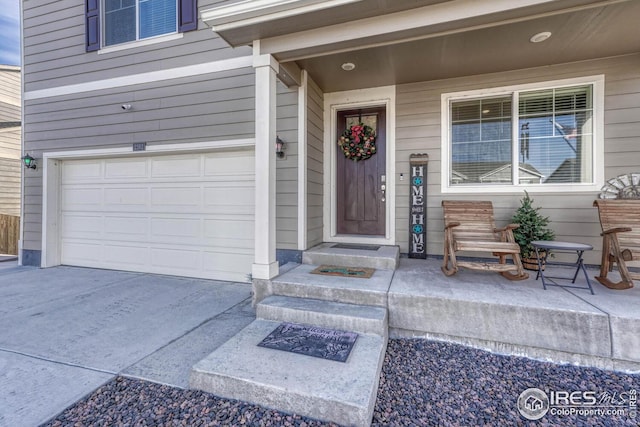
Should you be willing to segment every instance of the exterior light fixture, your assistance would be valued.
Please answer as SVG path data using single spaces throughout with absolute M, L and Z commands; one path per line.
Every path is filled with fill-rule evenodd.
M 285 155 L 284 151 L 286 143 L 278 137 L 276 137 L 275 147 L 276 149 L 276 157 L 282 159 Z
M 535 43 L 539 43 L 544 41 L 551 37 L 552 33 L 547 31 L 545 32 L 541 32 L 534 35 L 530 38 L 530 42 Z
M 25 167 L 28 168 L 33 169 L 37 169 L 37 167 L 36 160 L 28 154 L 25 154 L 21 159 L 23 162 Z

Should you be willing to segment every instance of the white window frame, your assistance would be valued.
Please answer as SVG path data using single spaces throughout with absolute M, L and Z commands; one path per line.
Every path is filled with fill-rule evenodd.
M 547 193 L 588 192 L 599 191 L 604 182 L 604 75 L 594 75 L 574 78 L 524 84 L 459 92 L 442 93 L 441 98 L 441 190 L 442 194 L 501 193 L 520 193 L 524 190 L 533 193 Z M 511 184 L 507 185 L 495 184 L 490 185 L 474 184 L 459 186 L 451 186 L 449 182 L 451 153 L 451 102 L 469 99 L 477 99 L 508 95 L 513 96 L 512 109 L 512 120 L 517 120 L 519 116 L 518 94 L 523 91 L 556 89 L 591 84 L 593 88 L 593 161 L 592 182 L 586 183 L 528 184 Z M 519 138 L 519 131 L 518 126 L 512 126 L 512 143 L 514 148 Z M 518 150 L 513 148 L 512 165 L 518 165 Z
M 142 38 L 144 39 L 139 38 L 140 29 L 139 16 L 140 5 L 139 4 L 140 0 L 135 0 L 135 33 L 136 37 L 135 40 L 109 45 L 105 45 L 106 17 L 106 11 L 105 0 L 100 0 L 100 44 L 101 48 L 98 52 L 107 53 L 130 48 L 148 45 L 171 40 L 177 39 L 182 37 L 182 33 L 179 32 L 179 4 L 178 0 L 174 0 L 176 4 L 176 21 L 174 31 L 150 37 Z

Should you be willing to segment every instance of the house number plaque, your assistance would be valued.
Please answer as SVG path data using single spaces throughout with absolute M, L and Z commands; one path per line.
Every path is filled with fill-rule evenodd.
M 410 214 L 409 212 L 410 225 L 409 258 L 413 258 L 426 259 L 426 177 L 428 158 L 428 154 L 410 154 Z

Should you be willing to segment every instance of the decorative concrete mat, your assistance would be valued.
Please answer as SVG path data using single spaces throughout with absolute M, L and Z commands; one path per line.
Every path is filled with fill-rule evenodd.
M 361 244 L 348 244 L 341 243 L 331 246 L 331 248 L 340 249 L 360 250 L 373 251 L 378 251 L 380 248 L 380 246 Z
M 376 270 L 374 268 L 354 267 L 348 267 L 328 265 L 321 265 L 309 273 L 314 274 L 336 276 L 344 277 L 363 278 L 370 278 Z
M 357 333 L 291 323 L 286 322 L 281 324 L 259 343 L 258 346 L 326 359 L 345 363 L 358 337 Z

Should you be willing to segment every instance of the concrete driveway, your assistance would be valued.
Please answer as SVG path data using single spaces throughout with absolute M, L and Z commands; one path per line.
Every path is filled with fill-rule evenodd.
M 44 269 L 3 265 L 0 271 L 0 427 L 36 426 L 48 420 L 76 401 L 117 375 L 126 375 L 180 387 L 187 387 L 190 368 L 251 322 L 255 316 L 250 304 L 251 285 L 116 271 L 67 267 Z

